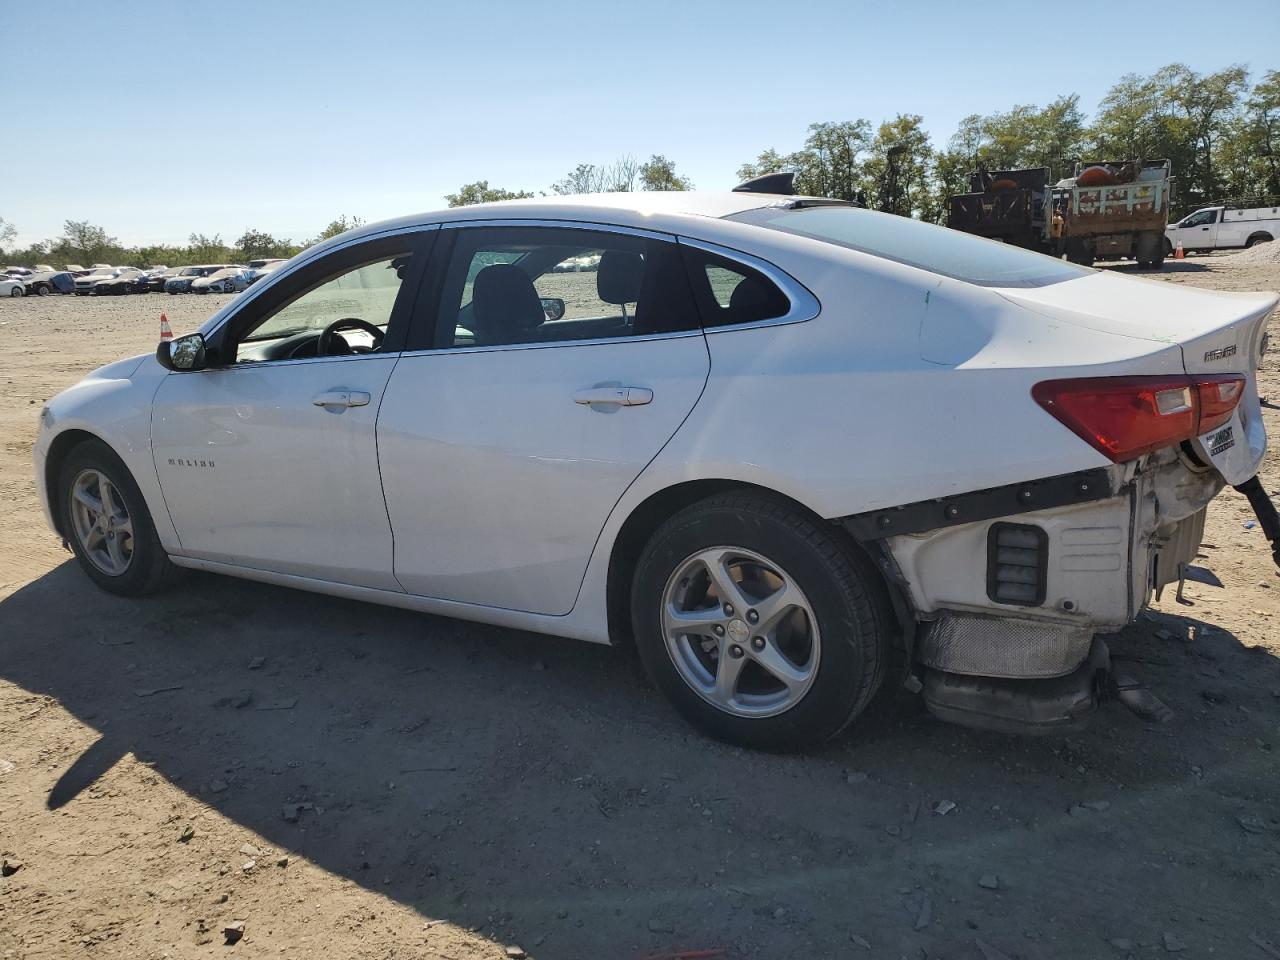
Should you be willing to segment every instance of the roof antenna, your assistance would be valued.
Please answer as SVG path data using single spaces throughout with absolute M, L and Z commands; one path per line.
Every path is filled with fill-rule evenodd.
M 767 174 L 751 179 L 735 187 L 732 192 L 757 193 L 783 195 L 794 195 L 794 181 L 795 173 L 790 171 Z

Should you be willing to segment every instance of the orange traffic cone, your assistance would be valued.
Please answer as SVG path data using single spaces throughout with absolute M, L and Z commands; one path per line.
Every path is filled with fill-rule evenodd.
M 173 339 L 173 334 L 166 314 L 163 311 L 160 318 L 160 340 L 167 341 Z
M 1179 239 L 1178 243 L 1177 243 L 1174 255 L 1174 259 L 1179 260 L 1185 259 L 1185 254 L 1182 241 Z

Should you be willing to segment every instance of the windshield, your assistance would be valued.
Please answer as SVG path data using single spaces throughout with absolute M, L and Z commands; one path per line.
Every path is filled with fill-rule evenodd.
M 1039 287 L 1088 275 L 1088 269 L 1027 250 L 905 217 L 842 206 L 822 206 L 805 209 L 762 208 L 731 215 L 730 219 L 822 241 L 981 286 L 1002 287 Z

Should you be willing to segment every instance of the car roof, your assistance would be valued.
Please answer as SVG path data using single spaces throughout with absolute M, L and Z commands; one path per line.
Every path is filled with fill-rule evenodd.
M 672 232 L 688 228 L 690 218 L 719 219 L 749 210 L 787 202 L 796 198 L 787 196 L 746 192 L 662 191 L 564 195 L 476 204 L 423 213 L 364 225 L 330 239 L 313 249 L 419 225 L 476 220 L 537 219 L 595 222 Z

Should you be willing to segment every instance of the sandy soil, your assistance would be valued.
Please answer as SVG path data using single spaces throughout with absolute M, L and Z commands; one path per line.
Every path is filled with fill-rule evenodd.
M 1171 595 L 1111 646 L 1177 713 L 1169 726 L 1147 727 L 1116 705 L 1104 708 L 1084 736 L 1025 741 L 937 724 L 910 695 L 890 692 L 847 736 L 808 756 L 765 756 L 722 746 L 693 734 L 642 681 L 628 656 L 607 649 L 202 575 L 159 597 L 130 602 L 96 591 L 49 535 L 37 510 L 27 454 L 41 402 L 99 363 L 152 348 L 162 308 L 179 333 L 196 325 L 220 299 L 152 296 L 95 301 L 63 297 L 0 302 L 0 502 L 0 856 L 22 867 L 0 879 L 0 958 L 253 956 L 257 957 L 498 958 L 514 943 L 536 958 L 638 958 L 700 950 L 734 958 L 1048 958 L 1185 956 L 1260 959 L 1280 956 L 1280 808 L 1280 662 L 1280 580 L 1242 498 L 1229 492 L 1211 506 L 1201 569 L 1183 607 Z M 1173 263 L 1158 279 L 1222 289 L 1280 289 L 1280 265 L 1233 265 L 1221 257 Z M 1264 362 L 1264 392 L 1280 404 L 1280 364 L 1274 351 Z M 1268 490 L 1280 489 L 1280 452 L 1273 448 L 1264 470 Z M 243 921 L 243 939 L 224 947 L 224 926 Z M 1280 437 L 1280 414 L 1268 407 L 1269 432 Z

